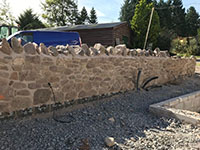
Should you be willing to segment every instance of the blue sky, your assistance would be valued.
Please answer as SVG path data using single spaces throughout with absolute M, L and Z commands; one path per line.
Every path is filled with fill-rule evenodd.
M 81 10 L 83 6 L 85 6 L 89 14 L 89 12 L 93 6 L 94 7 L 97 13 L 98 18 L 98 22 L 101 23 L 117 22 L 118 21 L 120 9 L 124 1 L 125 0 L 78 0 L 79 10 Z M 42 14 L 41 6 L 41 2 L 43 2 L 46 0 L 6 0 L 10 3 L 11 11 L 12 11 L 14 16 L 16 17 L 20 16 L 18 15 L 23 12 L 26 8 L 31 8 L 35 11 L 33 12 L 39 14 Z M 200 0 L 183 0 L 184 7 L 187 9 L 191 6 L 194 6 L 199 13 L 200 15 Z M 1 0 L 0 0 L 1 3 L 3 1 Z
M 124 2 L 124 0 L 78 0 L 79 4 L 79 8 L 80 10 L 83 6 L 87 6 L 86 7 L 88 11 L 93 7 L 94 7 L 98 14 L 98 20 L 100 23 L 103 22 L 114 22 L 118 21 L 120 9 L 122 5 Z M 184 7 L 187 9 L 191 6 L 194 6 L 199 13 L 200 15 L 200 0 L 183 0 Z

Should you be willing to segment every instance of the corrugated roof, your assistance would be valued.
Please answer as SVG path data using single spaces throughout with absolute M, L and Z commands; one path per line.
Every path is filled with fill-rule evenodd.
M 95 29 L 108 28 L 112 28 L 120 25 L 125 23 L 127 22 L 116 22 L 112 23 L 108 23 L 96 24 L 83 25 L 79 25 L 67 26 L 57 27 L 42 29 L 43 30 L 50 30 L 63 31 L 72 30 L 76 30 L 91 29 Z

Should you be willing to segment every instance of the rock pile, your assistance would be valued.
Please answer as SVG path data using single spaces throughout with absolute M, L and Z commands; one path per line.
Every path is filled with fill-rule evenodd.
M 12 48 L 15 53 L 20 54 L 24 51 L 28 54 L 33 55 L 35 55 L 35 53 L 49 55 L 57 57 L 59 54 L 67 56 L 74 56 L 72 57 L 81 56 L 98 56 L 102 55 L 109 56 L 113 55 L 114 56 L 144 56 L 149 57 L 147 56 L 162 57 L 170 57 L 169 52 L 167 51 L 162 51 L 158 48 L 156 48 L 153 52 L 152 50 L 132 49 L 127 48 L 125 44 L 118 45 L 114 47 L 113 46 L 105 47 L 102 44 L 98 43 L 93 46 L 95 47 L 88 47 L 88 45 L 87 44 L 83 44 L 80 46 L 77 45 L 73 46 L 68 45 L 64 46 L 65 45 L 59 45 L 55 47 L 51 46 L 47 47 L 42 43 L 41 42 L 39 46 L 35 43 L 28 43 L 23 46 L 20 43 L 16 38 L 12 38 L 11 43 L 11 48 L 8 42 L 4 38 L 2 41 L 2 45 L 0 48 L 0 52 L 1 50 L 4 54 L 9 55 L 12 53 Z

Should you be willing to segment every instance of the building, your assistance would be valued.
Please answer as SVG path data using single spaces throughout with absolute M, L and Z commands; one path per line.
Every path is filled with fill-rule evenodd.
M 130 43 L 130 29 L 127 22 L 116 22 L 114 23 L 108 23 L 96 24 L 82 25 L 66 26 L 53 28 L 49 28 L 50 30 L 63 31 L 75 31 L 79 33 L 81 37 L 82 43 L 85 43 L 89 45 L 90 46 L 94 46 L 95 43 L 100 43 L 106 46 L 114 46 L 120 44 L 125 44 L 129 45 Z

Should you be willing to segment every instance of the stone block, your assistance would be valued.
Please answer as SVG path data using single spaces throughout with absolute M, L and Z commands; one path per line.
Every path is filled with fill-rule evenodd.
M 34 99 L 33 103 L 34 105 L 43 104 L 47 103 L 50 99 L 52 94 L 50 90 L 48 89 L 39 89 L 34 92 L 33 101 Z
M 25 53 L 32 55 L 35 55 L 36 53 L 36 48 L 34 44 L 32 43 L 28 43 L 23 46 L 24 48 Z
M 3 78 L 9 78 L 9 73 L 8 72 L 0 71 L 0 77 Z
M 20 96 L 29 96 L 30 94 L 31 93 L 27 90 L 19 90 L 18 92 L 17 90 L 17 95 Z
M 2 43 L 0 47 L 0 51 L 4 53 L 4 54 L 11 55 L 12 51 L 11 47 L 10 46 L 10 45 L 4 37 L 2 40 Z
M 13 37 L 11 40 L 11 46 L 14 52 L 18 54 L 21 54 L 23 51 L 24 50 L 21 44 L 17 38 Z
M 41 62 L 40 57 L 41 56 L 25 56 L 25 62 L 27 63 L 40 64 L 40 60 Z
M 32 107 L 32 103 L 31 98 L 27 97 L 16 97 L 12 100 L 11 105 L 11 110 L 14 111 L 19 110 L 23 110 L 23 109 Z
M 26 84 L 21 82 L 15 82 L 12 87 L 16 89 L 22 89 L 26 88 Z

